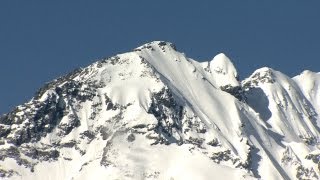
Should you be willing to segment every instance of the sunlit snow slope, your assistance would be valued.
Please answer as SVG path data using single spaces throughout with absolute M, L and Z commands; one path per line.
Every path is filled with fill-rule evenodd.
M 260 68 L 240 83 L 236 69 L 229 58 L 222 53 L 217 55 L 209 62 L 198 62 L 177 51 L 174 45 L 167 42 L 155 41 L 137 48 L 130 52 L 104 59 L 85 68 L 76 70 L 47 84 L 37 92 L 32 100 L 16 108 L 11 112 L 0 117 L 0 177 L 6 179 L 103 179 L 170 179 L 174 180 L 197 179 L 320 179 L 319 125 L 320 99 L 320 74 L 306 71 L 292 79 L 280 72 L 269 68 Z

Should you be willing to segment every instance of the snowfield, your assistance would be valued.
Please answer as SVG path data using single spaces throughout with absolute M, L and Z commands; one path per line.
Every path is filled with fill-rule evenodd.
M 218 54 L 209 62 L 200 62 L 186 57 L 184 53 L 178 52 L 171 42 L 155 41 L 141 46 L 130 52 L 104 59 L 84 68 L 76 70 L 47 84 L 38 91 L 33 99 L 26 103 L 17 107 L 11 112 L 0 117 L 0 177 L 4 179 L 50 179 L 54 180 L 69 179 L 77 180 L 84 179 L 163 179 L 174 180 L 249 179 L 320 179 L 320 148 L 319 144 L 320 126 L 320 73 L 305 71 L 295 77 L 291 78 L 280 72 L 266 67 L 257 70 L 249 77 L 240 82 L 236 68 L 225 54 Z

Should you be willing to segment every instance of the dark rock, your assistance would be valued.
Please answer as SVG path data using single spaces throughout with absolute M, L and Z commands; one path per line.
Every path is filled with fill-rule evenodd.
M 310 179 L 312 178 L 319 179 L 319 178 L 313 168 L 305 168 L 304 166 L 300 165 L 296 168 L 297 173 L 296 171 L 296 178 L 301 179 Z
M 109 140 L 103 150 L 102 159 L 101 157 L 100 165 L 103 166 L 107 167 L 113 163 L 109 160 L 108 159 L 108 152 L 110 151 L 112 144 Z
M 134 134 L 130 134 L 127 138 L 128 142 L 132 142 L 136 139 L 135 138 Z
M 139 124 L 134 126 L 131 128 L 138 129 L 146 128 L 148 126 L 145 124 Z
M 66 148 L 72 148 L 78 143 L 74 140 L 67 142 L 60 145 L 61 148 L 65 147 Z
M 311 160 L 315 163 L 318 164 L 320 161 L 320 154 L 310 154 L 305 157 L 305 158 L 309 160 Z
M 46 92 L 50 89 L 54 87 L 57 87 L 57 85 L 62 83 L 63 82 L 68 80 L 72 80 L 72 79 L 80 74 L 83 70 L 84 69 L 78 68 L 68 74 L 64 76 L 58 78 L 51 82 L 46 84 L 38 90 L 35 94 L 35 99 L 37 100 L 41 98 L 45 92 Z
M 109 129 L 107 127 L 103 126 L 102 125 L 99 129 L 100 135 L 101 135 L 103 140 L 107 140 L 111 133 Z
M 219 139 L 213 139 L 213 140 L 207 143 L 209 145 L 215 147 L 219 145 L 220 144 L 218 140 Z
M 39 148 L 32 147 L 28 146 L 27 146 L 22 149 L 22 153 L 27 156 L 33 159 L 41 161 L 56 161 L 60 155 L 59 151 L 55 149 Z
M 5 170 L 0 168 L 0 177 L 3 178 L 9 178 L 13 176 L 14 175 L 18 175 L 20 174 L 15 171 L 11 169 L 9 170 Z
M 20 153 L 17 147 L 13 146 L 8 147 L 10 148 L 5 149 L 1 149 L 0 152 L 0 159 L 3 160 L 6 158 L 11 158 L 15 159 L 20 157 Z
M 66 135 L 70 133 L 73 129 L 80 126 L 81 124 L 79 119 L 75 118 L 76 119 L 69 119 L 69 122 L 67 123 L 61 124 L 57 127 L 60 127 L 58 128 L 62 130 L 63 133 L 64 131 L 64 135 Z
M 210 158 L 216 162 L 216 163 L 220 163 L 222 161 L 227 161 L 231 159 L 231 151 L 229 150 L 224 151 L 215 153 L 214 152 Z
M 175 129 L 175 131 L 181 131 L 182 129 L 182 112 L 183 106 L 178 105 L 175 100 L 172 93 L 171 92 L 168 88 L 163 88 L 161 91 L 156 93 L 152 94 L 152 101 L 148 111 L 149 114 L 153 114 L 154 116 L 158 121 L 157 125 L 154 129 L 155 132 L 159 134 L 160 139 L 158 139 L 154 142 L 164 144 L 177 143 L 181 140 L 173 137 L 173 129 Z
M 0 139 L 2 137 L 6 137 L 11 131 L 11 130 L 10 126 L 1 125 L 0 123 Z
M 197 138 L 191 137 L 190 138 L 185 140 L 185 143 L 189 143 L 198 146 L 196 147 L 201 147 L 205 139 L 201 138 Z
M 237 86 L 225 85 L 226 86 L 221 86 L 220 88 L 221 90 L 226 92 L 230 94 L 236 98 L 240 101 L 244 101 L 245 99 L 244 92 L 241 86 Z
M 86 137 L 89 141 L 92 141 L 95 137 L 96 136 L 94 132 L 88 130 L 86 131 L 85 131 L 81 133 L 80 134 L 80 135 L 82 139 Z

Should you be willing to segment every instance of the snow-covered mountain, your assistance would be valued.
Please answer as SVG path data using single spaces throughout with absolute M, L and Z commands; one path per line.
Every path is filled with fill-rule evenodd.
M 11 112 L 0 117 L 0 177 L 6 179 L 115 179 L 166 179 L 170 180 L 191 179 L 320 179 L 320 116 L 320 74 L 306 71 L 292 79 L 280 72 L 266 67 L 256 70 L 251 76 L 240 82 L 236 68 L 225 54 L 218 54 L 210 62 L 198 62 L 177 51 L 174 45 L 167 42 L 155 41 L 137 48 L 130 52 L 104 59 L 85 68 L 76 70 L 47 84 L 38 91 L 32 100 L 16 108 Z

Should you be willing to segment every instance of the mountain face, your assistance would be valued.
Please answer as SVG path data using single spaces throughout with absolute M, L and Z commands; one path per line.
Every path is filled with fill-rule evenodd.
M 270 68 L 262 68 L 255 71 L 251 76 L 240 82 L 236 69 L 226 55 L 220 53 L 208 62 L 198 62 L 177 51 L 174 45 L 167 42 L 155 41 L 137 48 L 130 52 L 104 59 L 85 68 L 76 70 L 47 84 L 38 91 L 30 101 L 17 107 L 11 112 L 0 117 L 0 177 L 4 179 L 115 179 L 226 179 L 320 179 L 320 150 L 319 146 L 320 124 L 320 74 L 307 71 L 293 78 Z

